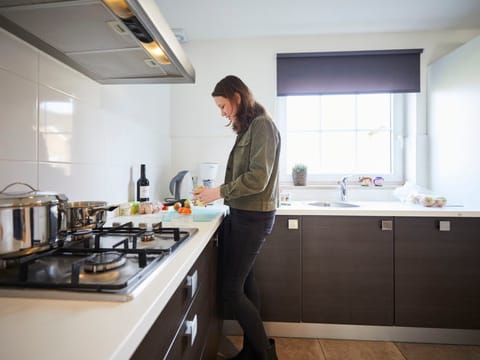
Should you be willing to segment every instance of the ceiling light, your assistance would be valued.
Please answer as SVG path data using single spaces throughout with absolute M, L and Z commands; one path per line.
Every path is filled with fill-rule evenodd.
M 168 57 L 162 47 L 154 41 L 153 41 L 149 43 L 141 43 L 142 45 L 153 58 L 158 62 L 165 65 L 171 63 L 170 59 Z
M 123 0 L 102 0 L 105 5 L 117 16 L 123 19 L 129 18 L 129 17 L 133 16 L 133 13 L 128 6 L 128 4 Z

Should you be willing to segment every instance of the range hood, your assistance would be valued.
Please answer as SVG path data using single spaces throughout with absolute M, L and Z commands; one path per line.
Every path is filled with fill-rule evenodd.
M 173 32 L 169 27 L 154 0 L 1 0 L 0 5 L 0 26 L 20 38 L 98 82 L 104 84 L 175 83 L 193 83 L 195 79 L 195 72 Z

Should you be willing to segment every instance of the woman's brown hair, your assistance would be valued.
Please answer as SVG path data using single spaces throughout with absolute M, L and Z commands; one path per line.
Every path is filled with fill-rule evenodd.
M 231 124 L 234 131 L 238 134 L 244 132 L 249 126 L 253 119 L 260 115 L 266 114 L 265 108 L 260 104 L 256 102 L 250 90 L 244 82 L 239 78 L 233 75 L 228 75 L 217 83 L 212 93 L 212 97 L 221 96 L 233 101 L 235 100 L 235 93 L 239 93 L 241 100 L 238 107 L 236 116 L 237 120 L 236 122 Z

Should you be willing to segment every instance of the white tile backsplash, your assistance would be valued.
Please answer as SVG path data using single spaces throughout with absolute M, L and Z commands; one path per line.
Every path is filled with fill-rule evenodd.
M 106 154 L 107 142 L 107 134 L 103 117 L 100 108 L 93 107 L 90 103 L 82 102 L 78 100 L 74 100 L 74 106 L 72 136 L 71 149 L 72 147 L 72 162 L 90 163 L 101 164 L 105 164 L 107 160 Z
M 26 183 L 35 188 L 38 188 L 38 181 L 37 170 L 38 166 L 37 162 L 31 162 L 9 161 L 0 160 L 0 191 L 6 186 L 15 182 L 21 182 Z
M 140 164 L 145 162 L 152 189 L 152 200 L 158 200 L 166 196 L 169 177 L 167 173 L 171 162 L 169 117 L 170 113 L 170 85 L 123 85 L 107 86 L 101 85 L 4 32 L 0 32 L 0 189 L 12 182 L 21 181 L 29 183 L 40 190 L 65 193 L 71 201 L 103 200 L 112 203 L 126 202 L 133 196 L 130 184 L 138 179 Z M 18 56 L 19 65 L 31 62 L 27 75 L 22 74 L 14 59 Z
M 60 92 L 62 92 L 76 99 L 93 104 L 95 106 L 99 106 L 100 96 L 100 89 L 101 85 L 90 79 L 84 75 L 69 67 L 61 63 L 57 60 L 39 51 L 39 82 L 45 86 L 50 87 Z
M 68 162 L 72 162 L 72 142 L 74 114 L 74 99 L 64 94 L 41 85 L 39 88 L 39 161 Z
M 147 167 L 147 176 L 150 181 L 152 199 L 156 200 L 161 199 L 168 195 L 168 181 L 171 176 L 169 172 L 172 153 L 177 150 L 172 148 L 170 138 L 170 87 L 165 85 L 140 86 L 136 85 L 121 87 L 114 85 L 102 87 L 102 103 L 104 108 L 110 110 L 104 114 L 108 136 L 107 143 L 107 151 L 108 163 L 115 166 L 125 164 L 133 164 L 133 176 L 135 183 L 140 174 L 140 164 L 145 163 Z M 128 173 L 122 170 L 122 181 L 126 180 Z M 125 192 L 123 186 L 121 191 Z
M 20 77 L 8 71 L 0 69 L 0 131 L 0 159 L 7 160 L 17 160 L 36 161 L 37 157 L 37 85 L 33 82 Z
M 60 163 L 39 163 L 39 188 L 43 190 L 53 191 L 66 194 L 70 201 L 106 201 L 107 196 L 106 192 L 114 181 L 107 178 L 107 169 L 104 164 L 76 164 L 68 163 L 64 164 Z
M 105 130 L 108 135 L 106 139 L 106 155 L 110 162 L 116 164 L 129 163 L 150 162 L 147 158 L 151 156 L 149 149 L 152 154 L 159 154 L 156 150 L 144 142 L 144 136 L 150 137 L 153 134 L 144 128 L 144 122 L 136 120 L 136 118 L 117 111 L 111 111 L 104 114 L 105 124 Z
M 133 166 L 122 164 L 116 164 L 108 166 L 106 177 L 112 179 L 117 179 L 106 186 L 105 187 L 105 200 L 114 203 L 119 203 L 127 201 L 125 200 L 133 201 L 135 200 L 136 192 L 136 177 L 134 177 L 135 172 Z M 107 184 L 99 184 L 103 186 Z
M 106 139 L 107 135 L 101 109 L 88 102 L 73 98 L 51 88 L 40 86 L 39 95 L 39 143 L 39 161 L 64 162 L 91 163 L 105 163 L 107 159 L 106 151 L 107 145 Z
M 38 50 L 23 42 L 4 30 L 0 28 L 0 69 L 6 70 L 14 73 L 26 79 L 36 82 L 38 77 Z

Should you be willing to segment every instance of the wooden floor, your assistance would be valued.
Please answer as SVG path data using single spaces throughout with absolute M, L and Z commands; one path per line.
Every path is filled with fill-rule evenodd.
M 452 345 L 372 341 L 315 339 L 293 338 L 275 338 L 277 353 L 279 360 L 480 360 L 480 346 Z M 236 354 L 242 343 L 242 336 L 230 336 L 222 339 L 217 360 L 230 358 Z

